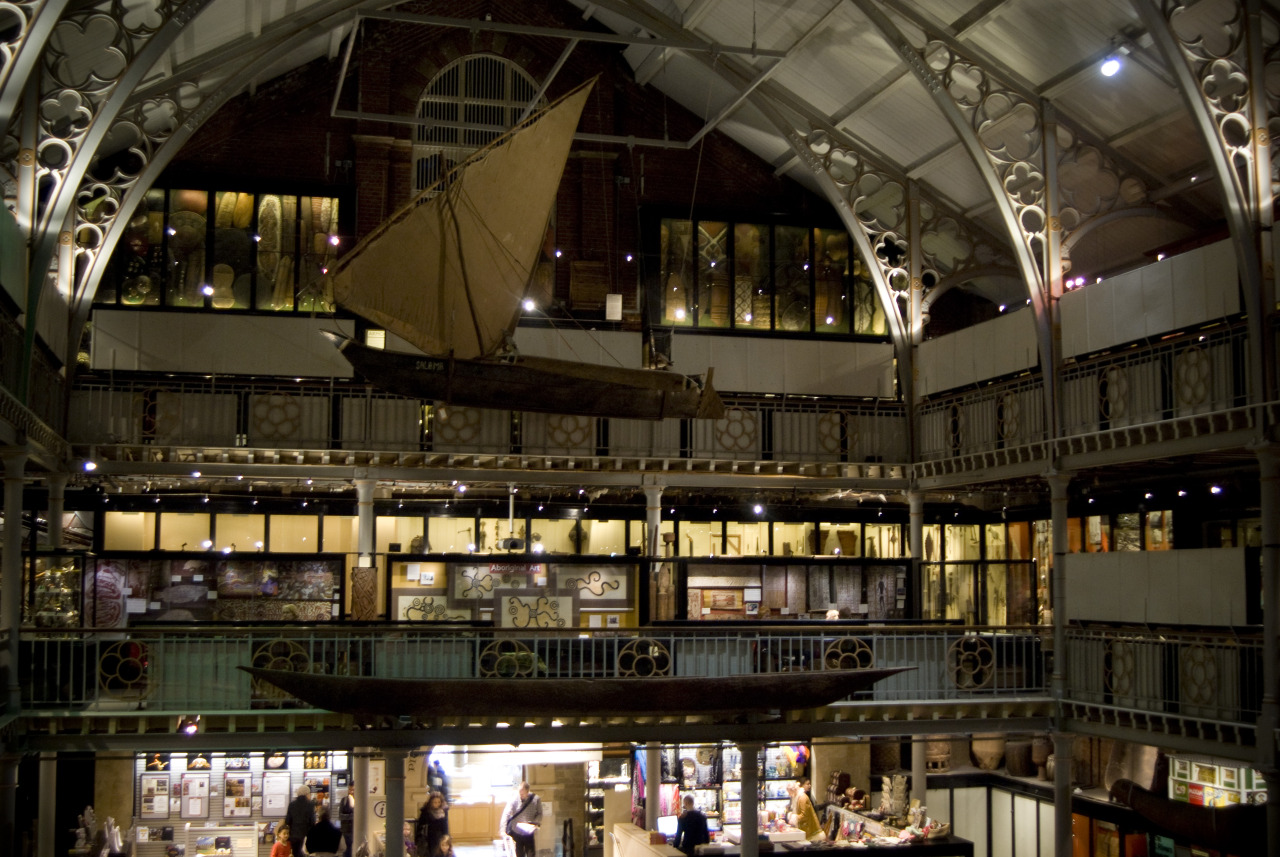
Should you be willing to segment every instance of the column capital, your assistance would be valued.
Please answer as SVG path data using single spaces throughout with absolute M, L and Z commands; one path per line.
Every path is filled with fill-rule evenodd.
M 1051 489 L 1061 488 L 1064 492 L 1075 474 L 1074 471 L 1058 469 L 1053 469 L 1044 473 L 1044 478 L 1049 485 Z
M 6 447 L 0 449 L 0 460 L 3 464 L 5 478 L 22 477 L 29 457 L 29 451 L 24 447 Z

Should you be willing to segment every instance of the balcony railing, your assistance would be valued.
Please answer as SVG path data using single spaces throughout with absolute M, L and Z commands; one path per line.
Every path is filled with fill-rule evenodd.
M 273 687 L 257 684 L 237 666 L 254 666 L 295 671 L 367 676 L 462 679 L 635 677 L 639 682 L 652 675 L 719 677 L 738 674 L 904 666 L 912 669 L 883 680 L 855 699 L 874 702 L 947 702 L 1046 697 L 1048 672 L 1041 628 L 861 627 L 801 631 L 764 628 L 739 630 L 639 629 L 623 631 L 514 631 L 469 627 L 431 629 L 401 624 L 362 628 L 266 627 L 156 628 L 106 632 L 23 633 L 20 671 L 24 710 L 43 713 L 204 712 L 230 713 L 306 707 Z
M 1220 724 L 1253 724 L 1258 720 L 1264 688 L 1262 638 L 1258 635 L 1116 628 L 1085 629 L 1072 628 L 1067 633 L 1068 700 L 1098 711 L 1138 713 L 1140 719 L 1178 720 L 1190 723 L 1194 731 L 1219 731 Z

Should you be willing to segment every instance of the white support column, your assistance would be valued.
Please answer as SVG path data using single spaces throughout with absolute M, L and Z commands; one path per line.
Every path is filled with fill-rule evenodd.
M 386 762 L 385 784 L 386 798 L 385 830 L 386 834 L 386 857 L 405 857 L 405 839 L 403 832 L 405 817 L 404 807 L 405 801 L 405 761 L 408 754 L 408 750 L 397 748 L 385 748 L 383 752 Z
M 742 760 L 740 805 L 741 809 L 741 836 L 740 851 L 741 857 L 759 857 L 759 775 L 757 766 L 759 753 L 763 746 L 758 743 L 744 742 L 738 744 Z
M 645 542 L 643 549 L 646 556 L 653 557 L 660 557 L 659 534 L 663 486 L 650 486 L 643 488 L 646 500 L 646 519 Z
M 369 754 L 372 748 L 366 747 L 355 747 L 353 751 L 352 772 L 354 780 L 353 793 L 356 802 L 353 820 L 353 831 L 352 854 L 355 854 L 359 845 L 369 839 L 369 816 L 372 809 L 370 805 Z M 369 848 L 372 852 L 372 843 Z
M 364 565 L 366 556 L 371 558 L 374 552 L 375 542 L 374 495 L 377 480 L 365 478 L 358 478 L 353 481 L 357 494 L 357 551 L 361 558 L 360 563 Z M 368 564 L 373 564 L 371 559 Z

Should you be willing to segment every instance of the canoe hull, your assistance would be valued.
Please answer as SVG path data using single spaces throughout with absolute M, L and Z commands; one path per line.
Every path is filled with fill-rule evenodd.
M 463 406 L 521 411 L 652 420 L 722 416 L 723 408 L 714 390 L 696 379 L 657 370 L 625 370 L 548 360 L 467 360 L 373 349 L 336 334 L 325 332 L 359 374 L 377 387 L 403 396 Z
M 695 714 L 755 712 L 804 709 L 826 705 L 873 686 L 877 681 L 913 667 L 751 674 L 721 677 L 697 677 L 474 679 L 404 679 L 299 673 L 241 666 L 246 673 L 320 709 L 361 716 L 406 715 L 415 716 L 498 715 L 552 716 L 570 714 Z

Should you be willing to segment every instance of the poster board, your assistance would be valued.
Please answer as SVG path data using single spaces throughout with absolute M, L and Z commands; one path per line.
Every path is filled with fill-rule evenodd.
M 144 819 L 168 819 L 170 815 L 170 801 L 169 774 L 146 773 L 140 777 L 140 817 Z
M 226 774 L 224 783 L 223 804 L 223 818 L 251 817 L 251 777 L 247 774 Z
M 181 783 L 181 794 L 180 817 L 186 819 L 198 819 L 207 818 L 209 813 L 209 795 L 210 775 L 206 773 L 183 773 Z
M 286 770 L 277 772 L 264 772 L 262 779 L 262 813 L 264 817 L 285 817 L 291 797 L 290 775 Z

